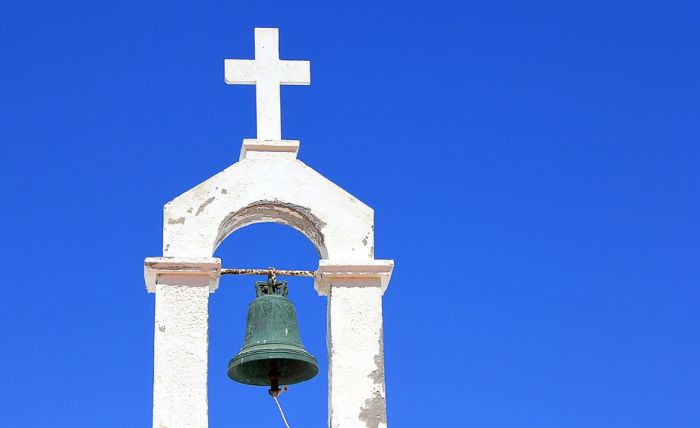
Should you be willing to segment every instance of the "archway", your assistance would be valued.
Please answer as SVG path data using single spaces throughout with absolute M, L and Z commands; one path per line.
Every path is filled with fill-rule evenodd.
M 300 231 L 314 243 L 322 259 L 355 260 L 370 260 L 374 258 L 373 210 L 298 160 L 273 162 L 242 160 L 166 204 L 165 209 L 163 251 L 165 257 L 211 257 L 219 244 L 228 234 L 245 225 L 261 222 L 274 222 L 286 224 Z
M 215 243 L 216 250 L 225 238 L 242 227 L 258 223 L 278 223 L 286 225 L 300 232 L 309 239 L 316 249 L 321 259 L 327 258 L 328 254 L 325 244 L 325 240 L 322 231 L 325 225 L 323 221 L 313 214 L 310 209 L 290 203 L 284 203 L 277 201 L 258 201 L 226 216 L 220 224 Z
M 228 426 L 275 426 L 281 424 L 279 414 L 265 387 L 257 387 L 239 384 L 229 379 L 226 374 L 226 368 L 230 358 L 238 352 L 243 341 L 248 306 L 255 296 L 252 284 L 265 277 L 228 275 L 220 278 L 220 285 L 214 297 L 209 301 L 209 370 L 208 379 L 209 419 L 211 427 Z M 326 298 L 320 298 L 314 289 L 312 278 L 284 277 L 289 285 L 289 298 L 295 303 L 301 336 L 305 348 L 317 358 L 319 369 L 318 375 L 309 381 L 291 386 L 288 393 L 282 395 L 280 399 L 291 425 L 322 426 L 327 422 L 324 417 L 311 421 L 305 411 L 310 406 L 317 407 L 316 416 L 326 412 L 327 374 L 326 323 Z M 270 223 L 257 223 L 240 228 L 225 239 L 217 249 L 215 256 L 221 259 L 224 266 L 239 267 L 274 267 L 314 270 L 318 264 L 317 250 L 305 235 L 285 225 Z
M 374 233 L 372 209 L 297 159 L 286 157 L 259 157 L 242 160 L 167 203 L 164 208 L 163 257 L 147 258 L 145 264 L 147 289 L 156 293 L 154 349 L 154 426 L 208 427 L 208 351 L 210 294 L 217 289 L 220 278 L 221 260 L 212 257 L 218 246 L 229 234 L 245 226 L 258 223 L 282 223 L 299 231 L 315 245 L 320 258 L 314 285 L 319 294 L 327 295 L 328 405 L 330 426 L 357 426 L 358 422 L 370 428 L 385 427 L 385 415 L 382 322 L 382 298 L 393 268 L 393 260 L 374 260 Z M 234 405 L 239 412 L 246 410 Z

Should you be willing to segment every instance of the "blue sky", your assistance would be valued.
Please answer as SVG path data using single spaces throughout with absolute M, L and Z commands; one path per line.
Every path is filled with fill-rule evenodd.
M 279 26 L 282 58 L 311 60 L 311 86 L 282 88 L 283 137 L 301 140 L 300 159 L 376 209 L 376 257 L 396 259 L 396 269 L 384 302 L 389 424 L 394 427 L 448 426 L 561 428 L 692 427 L 700 426 L 700 259 L 700 172 L 700 32 L 696 2 L 601 1 L 365 2 L 261 2 L 9 1 L 0 6 L 0 141 L 3 153 L 0 262 L 4 274 L 0 313 L 0 405 L 4 427 L 150 427 L 152 391 L 153 295 L 146 294 L 142 273 L 143 257 L 160 255 L 163 204 L 236 161 L 242 139 L 255 136 L 254 88 L 223 83 L 223 58 L 253 58 L 253 27 Z M 226 365 L 242 343 L 246 307 L 253 295 L 251 278 L 225 278 L 210 302 L 210 426 L 282 426 L 273 403 L 262 390 L 235 384 L 226 377 Z M 325 299 L 315 296 L 309 280 L 290 280 L 305 346 L 319 358 L 322 374 L 281 397 L 292 426 L 324 426 L 326 419 Z M 227 239 L 216 253 L 227 267 L 316 268 L 318 255 L 301 233 L 283 226 L 265 224 L 242 229 Z

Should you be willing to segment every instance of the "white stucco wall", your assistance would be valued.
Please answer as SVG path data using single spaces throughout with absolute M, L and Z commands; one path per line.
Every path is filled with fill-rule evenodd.
M 312 241 L 318 250 L 320 259 L 315 285 L 319 294 L 328 296 L 329 402 L 329 426 L 335 428 L 378 428 L 386 426 L 386 416 L 382 332 L 382 296 L 393 268 L 393 261 L 374 260 L 373 210 L 296 158 L 297 142 L 247 140 L 240 161 L 166 204 L 164 210 L 163 257 L 146 259 L 146 277 L 148 290 L 156 293 L 154 360 L 154 409 L 153 426 L 159 428 L 207 427 L 207 406 L 208 298 L 218 285 L 220 261 L 212 256 L 217 247 L 229 234 L 246 225 L 261 222 L 274 222 L 286 224 L 300 231 Z
M 164 239 L 163 256 L 210 257 L 223 239 L 238 228 L 257 222 L 274 222 L 283 223 L 295 228 L 311 239 L 323 259 L 373 259 L 374 249 L 373 210 L 351 195 L 300 161 L 290 156 L 280 156 L 274 159 L 244 159 L 171 201 L 165 207 Z
M 382 323 L 382 298 L 393 268 L 393 261 L 374 260 L 373 210 L 297 159 L 299 141 L 281 139 L 280 84 L 310 84 L 310 62 L 281 60 L 279 53 L 279 33 L 277 28 L 255 28 L 255 60 L 225 60 L 225 82 L 232 84 L 256 84 L 257 139 L 244 140 L 239 162 L 164 205 L 163 257 L 147 258 L 145 264 L 146 289 L 156 293 L 155 313 L 153 426 L 159 428 L 204 428 L 208 426 L 207 392 L 208 296 L 216 290 L 221 270 L 220 260 L 212 257 L 218 245 L 230 234 L 247 225 L 262 222 L 282 223 L 299 230 L 315 244 L 320 260 L 314 286 L 320 295 L 328 296 L 329 402 L 329 426 L 336 428 L 378 428 L 386 426 Z
M 162 278 L 164 283 L 156 285 L 156 293 L 154 347 L 157 350 L 154 355 L 154 396 L 159 398 L 154 400 L 153 415 L 153 426 L 158 428 L 175 427 L 207 427 L 208 406 L 207 402 L 208 344 L 208 332 L 207 327 L 209 290 L 206 284 L 193 284 L 190 278 Z

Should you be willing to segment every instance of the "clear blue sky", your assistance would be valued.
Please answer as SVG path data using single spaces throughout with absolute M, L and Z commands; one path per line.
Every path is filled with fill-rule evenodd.
M 147 2 L 5 1 L 0 8 L 0 139 L 3 148 L 0 264 L 4 276 L 0 304 L 0 425 L 10 427 L 147 427 L 151 424 L 153 312 L 154 297 L 144 291 L 142 258 L 160 255 L 163 204 L 236 161 L 242 139 L 255 136 L 254 88 L 223 84 L 223 58 L 252 58 L 254 26 L 280 26 L 282 58 L 311 60 L 312 86 L 282 89 L 283 137 L 301 140 L 300 159 L 376 209 L 376 257 L 396 259 L 397 267 L 384 303 L 389 423 L 394 427 L 683 428 L 700 427 L 700 200 L 700 32 L 697 2 L 601 1 L 363 2 Z M 250 278 L 225 278 L 210 303 L 210 426 L 282 426 L 273 403 L 263 390 L 234 384 L 226 376 L 226 365 L 242 343 L 246 307 L 253 294 Z M 326 424 L 325 298 L 316 297 L 308 279 L 290 281 L 305 344 L 319 359 L 323 372 L 313 381 L 292 388 L 282 399 L 293 427 L 320 427 Z M 226 266 L 314 269 L 316 252 L 300 233 L 280 225 L 257 225 L 235 232 L 216 252 Z

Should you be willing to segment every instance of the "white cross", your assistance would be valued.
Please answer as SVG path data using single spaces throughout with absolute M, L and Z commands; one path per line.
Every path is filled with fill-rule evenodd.
M 247 60 L 225 59 L 225 80 L 227 84 L 256 84 L 257 140 L 281 140 L 280 85 L 310 85 L 310 61 L 292 61 L 279 59 L 279 36 L 277 28 L 255 28 L 255 60 Z

